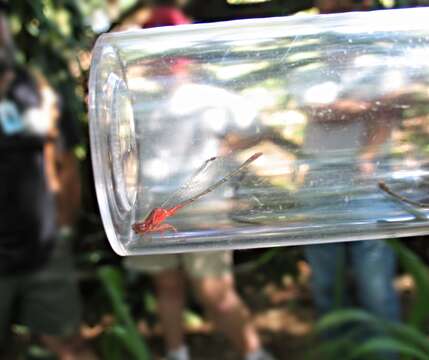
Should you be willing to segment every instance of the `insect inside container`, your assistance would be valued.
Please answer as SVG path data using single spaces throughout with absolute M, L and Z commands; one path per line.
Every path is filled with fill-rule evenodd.
M 191 204 L 195 201 L 213 191 L 239 173 L 262 155 L 262 152 L 257 152 L 250 157 L 238 167 L 204 190 L 193 196 L 189 195 L 186 199 L 186 193 L 189 193 L 193 186 L 198 180 L 199 175 L 206 171 L 208 167 L 215 163 L 220 158 L 213 157 L 207 160 L 185 184 L 159 207 L 153 209 L 143 221 L 137 222 L 132 225 L 134 232 L 141 235 L 152 232 L 177 231 L 173 226 L 163 222 L 169 217 L 173 216 L 181 209 Z M 185 200 L 179 202 L 174 204 L 171 200 L 179 197 L 181 198 L 185 197 Z

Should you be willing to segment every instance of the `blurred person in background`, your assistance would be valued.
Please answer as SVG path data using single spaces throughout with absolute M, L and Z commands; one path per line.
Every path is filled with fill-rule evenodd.
M 126 259 L 125 264 L 128 269 L 153 275 L 157 298 L 157 308 L 161 323 L 166 344 L 168 360 L 190 360 L 189 351 L 184 338 L 183 313 L 185 305 L 186 283 L 189 281 L 196 296 L 215 325 L 228 339 L 245 360 L 270 360 L 274 359 L 263 348 L 258 334 L 251 320 L 250 313 L 235 289 L 233 270 L 233 251 L 216 251 L 182 254 L 133 256 Z M 222 151 L 221 134 L 230 123 L 232 117 L 238 122 L 248 120 L 250 104 L 245 103 L 236 95 L 230 94 L 223 90 L 204 85 L 199 85 L 187 83 L 175 89 L 170 100 L 149 122 L 167 122 L 169 130 L 167 134 L 162 127 L 148 125 L 148 136 L 158 139 L 156 150 L 143 166 L 143 178 L 147 187 L 153 181 L 160 188 L 173 177 L 178 188 L 191 172 L 195 171 L 195 164 L 199 165 L 218 151 Z M 163 154 L 174 152 L 175 166 L 170 166 L 168 176 L 162 179 L 155 179 L 157 166 L 163 167 Z M 179 138 L 173 143 L 170 134 L 179 134 Z M 213 141 L 193 141 L 193 139 L 213 139 Z M 195 103 L 195 93 L 198 93 L 198 99 Z M 211 115 L 219 116 L 215 120 Z M 209 201 L 210 194 L 204 200 Z
M 118 22 L 112 25 L 113 31 L 118 31 L 143 28 L 149 28 L 167 26 L 189 24 L 191 23 L 191 19 L 183 12 L 182 8 L 186 6 L 188 2 L 187 0 L 165 0 L 161 1 L 149 0 L 139 0 L 136 4 L 127 11 Z
M 358 187 L 360 183 L 374 186 L 375 173 L 386 171 L 383 167 L 383 150 L 391 136 L 393 120 L 398 118 L 399 114 L 374 103 L 382 87 L 377 85 L 376 80 L 383 84 L 386 68 L 380 68 L 376 76 L 371 72 L 369 80 L 363 80 L 354 87 L 354 97 L 338 99 L 331 103 L 320 106 L 320 112 L 313 110 L 318 109 L 317 105 L 312 105 L 310 113 L 312 118 L 307 125 L 304 144 L 304 151 L 311 156 L 314 168 L 307 181 L 309 187 L 314 186 L 340 187 L 351 183 Z M 358 241 L 305 246 L 305 254 L 312 270 L 312 291 L 319 314 L 324 315 L 341 307 L 358 306 L 381 318 L 392 321 L 400 321 L 399 297 L 392 285 L 396 271 L 396 257 L 393 251 L 385 241 L 381 240 Z M 392 205 L 389 201 L 364 198 L 364 195 L 352 195 L 348 205 L 341 196 L 331 194 L 331 199 L 323 200 L 336 202 L 331 211 L 349 211 L 351 204 L 355 204 L 353 211 L 387 213 L 392 212 Z M 355 10 L 357 5 L 354 1 L 317 0 L 322 13 Z M 345 69 L 347 63 L 352 69 L 354 57 L 350 54 L 339 60 Z M 338 90 L 343 86 L 341 79 L 349 74 L 340 73 L 337 80 Z M 363 11 L 372 4 L 368 1 L 358 4 L 358 8 Z M 396 355 L 385 353 L 382 359 L 396 359 Z M 350 291 L 349 279 L 353 280 L 355 292 Z M 379 104 L 387 104 L 387 101 L 380 98 Z M 325 117 L 323 110 L 328 110 L 330 115 Z M 332 160 L 333 152 L 336 158 L 335 165 Z M 338 176 L 324 175 L 335 172 Z M 363 116 L 370 111 L 371 117 Z M 368 330 L 363 337 L 371 335 Z M 314 86 L 323 87 L 323 83 Z
M 394 212 L 395 205 L 382 197 L 378 199 L 366 197 L 359 188 L 366 184 L 367 189 L 374 185 L 374 178 L 387 170 L 383 164 L 383 146 L 389 141 L 392 128 L 392 120 L 399 115 L 385 109 L 372 110 L 373 119 L 361 115 L 373 105 L 363 102 L 349 100 L 337 102 L 328 106 L 330 110 L 330 119 L 315 115 L 307 126 L 304 145 L 304 150 L 311 158 L 310 168 L 314 167 L 314 172 L 307 177 L 308 186 L 340 188 L 346 186 L 354 186 L 356 193 L 345 202 L 340 189 L 339 195 L 331 194 L 329 199 L 325 197 L 323 201 L 335 203 L 330 211 L 346 212 L 352 209 L 354 213 L 362 212 L 378 214 Z M 386 320 L 399 321 L 400 317 L 399 299 L 393 286 L 396 269 L 396 257 L 390 246 L 383 239 L 347 242 L 305 246 L 305 253 L 312 270 L 312 288 L 316 305 L 320 314 L 324 315 L 333 310 L 343 307 L 356 305 Z M 355 292 L 350 291 L 348 279 L 353 280 Z M 337 159 L 335 165 L 332 161 L 333 151 Z M 327 221 L 332 214 L 326 213 Z M 334 171 L 337 176 L 331 176 Z
M 79 207 L 80 185 L 77 163 L 72 151 L 77 142 L 71 133 L 58 130 L 62 127 L 58 122 L 60 117 L 58 97 L 42 76 L 35 77 L 14 62 L 14 53 L 5 13 L 5 5 L 1 2 L 0 13 L 0 125 L 0 212 L 2 220 L 0 227 L 0 354 L 6 359 L 14 359 L 8 340 L 11 335 L 11 325 L 17 323 L 27 326 L 32 335 L 36 335 L 41 342 L 61 360 L 95 359 L 94 355 L 84 346 L 78 335 L 80 324 L 80 302 L 70 246 L 71 229 Z
M 153 274 L 157 297 L 157 307 L 166 344 L 168 360 L 190 360 L 190 354 L 184 338 L 183 315 L 185 304 L 186 281 L 189 280 L 197 297 L 218 329 L 225 335 L 245 360 L 273 360 L 272 356 L 263 349 L 256 329 L 252 323 L 248 309 L 239 296 L 235 288 L 233 272 L 233 251 L 219 251 L 194 253 L 179 255 L 175 254 L 129 257 L 124 264 L 131 270 Z M 157 123 L 161 121 L 169 123 L 169 130 L 180 135 L 180 140 L 171 145 L 171 137 L 164 138 L 162 128 L 158 126 L 149 127 L 154 133 L 148 136 L 158 138 L 158 151 L 153 154 L 154 158 L 167 151 L 173 151 L 181 169 L 176 170 L 176 175 L 169 175 L 179 180 L 184 174 L 180 171 L 195 164 L 199 165 L 213 155 L 212 151 L 220 145 L 219 136 L 213 128 L 226 126 L 230 118 L 250 124 L 254 115 L 251 104 L 243 103 L 241 98 L 224 90 L 201 84 L 192 83 L 190 76 L 191 61 L 186 59 L 176 59 L 171 61 L 171 69 L 175 84 L 169 84 L 170 99 L 164 108 L 159 110 L 153 121 Z M 191 21 L 172 2 L 163 2 L 163 6 L 151 8 L 151 14 L 144 23 L 138 23 L 139 27 L 146 27 L 186 24 Z M 212 137 L 213 141 L 204 142 L 210 145 L 208 149 L 198 142 L 191 150 L 190 146 L 195 138 Z M 221 115 L 218 119 L 208 118 L 209 113 Z M 150 163 L 143 168 L 150 169 Z
M 371 9 L 373 5 L 374 0 L 357 0 L 359 1 L 353 0 L 315 0 L 314 5 L 320 12 L 322 14 L 336 13 L 354 11 L 365 11 Z
M 142 25 L 143 28 L 149 28 L 176 25 L 190 24 L 191 20 L 181 9 L 186 6 L 188 0 L 164 0 L 155 2 L 150 8 L 149 17 Z

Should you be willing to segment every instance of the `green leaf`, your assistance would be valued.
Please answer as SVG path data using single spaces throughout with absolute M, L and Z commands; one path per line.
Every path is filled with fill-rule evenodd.
M 123 346 L 123 348 L 127 349 L 128 351 L 135 354 L 136 356 L 136 352 L 135 350 L 136 346 L 135 341 L 131 335 L 130 337 L 129 329 L 123 326 L 117 325 L 113 325 L 110 330 L 112 334 L 113 335 L 120 341 Z M 138 354 L 136 358 L 137 359 L 145 359 L 140 355 L 142 354 Z
M 143 298 L 146 311 L 150 313 L 155 314 L 157 310 L 157 301 L 155 296 L 150 292 L 146 292 Z
M 417 360 L 428 360 L 429 356 L 423 352 L 408 344 L 392 338 L 381 337 L 379 338 L 372 339 L 357 347 L 352 353 L 350 359 L 354 359 L 367 356 L 367 355 L 381 353 L 386 351 L 399 353 L 405 355 L 411 356 Z
M 109 297 L 115 314 L 118 321 L 123 325 L 124 331 L 120 330 L 117 328 L 114 329 L 116 336 L 121 338 L 124 343 L 131 354 L 133 354 L 136 360 L 146 360 L 150 359 L 150 354 L 148 348 L 145 343 L 142 336 L 138 332 L 137 327 L 132 318 L 125 300 L 125 292 L 121 275 L 121 273 L 117 268 L 110 266 L 104 266 L 98 269 L 97 273 Z
M 325 332 L 352 322 L 359 323 L 364 323 L 385 334 L 384 338 L 408 347 L 424 354 L 429 354 L 429 340 L 426 335 L 420 332 L 415 328 L 409 325 L 393 322 L 378 318 L 362 310 L 348 309 L 335 311 L 323 317 L 318 323 L 315 328 L 318 332 Z M 344 334 L 338 339 L 332 340 L 330 345 L 320 347 L 320 350 L 327 351 L 329 356 L 334 358 L 340 354 L 345 360 L 348 349 L 344 346 L 350 339 L 349 334 Z M 365 346 L 373 340 L 369 340 L 361 346 Z
M 353 322 L 361 322 L 370 323 L 375 326 L 379 326 L 380 320 L 375 317 L 367 312 L 362 310 L 354 309 L 343 309 L 341 310 L 337 310 L 326 315 L 316 324 L 315 329 L 318 332 L 322 332 L 327 331 L 340 326 Z
M 429 306 L 426 305 L 429 298 L 429 279 L 427 267 L 423 263 L 418 256 L 405 246 L 399 240 L 389 240 L 388 243 L 394 249 L 398 256 L 400 262 L 403 267 L 413 278 L 415 282 L 417 291 L 417 295 L 413 305 L 407 322 L 418 329 L 422 330 L 425 323 L 428 318 L 429 312 Z
M 311 359 L 337 360 L 340 353 L 342 357 L 349 356 L 352 349 L 355 343 L 355 339 L 361 334 L 361 330 L 353 330 L 343 335 L 339 338 L 331 339 L 328 341 L 324 341 L 319 345 L 315 348 L 310 350 L 309 355 Z
M 419 331 L 413 327 L 409 325 L 397 323 L 391 323 L 386 326 L 386 331 L 393 337 L 408 343 L 412 346 L 420 348 L 424 352 L 429 354 L 429 340 L 427 336 Z
M 113 333 L 109 329 L 105 331 L 101 337 L 99 341 L 102 358 L 104 360 L 115 360 L 123 358 L 123 353 L 121 344 L 117 342 Z

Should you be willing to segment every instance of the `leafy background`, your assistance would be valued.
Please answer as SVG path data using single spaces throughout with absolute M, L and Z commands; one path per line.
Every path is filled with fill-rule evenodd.
M 107 244 L 98 214 L 93 191 L 88 149 L 86 99 L 91 47 L 99 34 L 94 29 L 94 19 L 99 12 L 110 14 L 111 22 L 118 21 L 134 4 L 134 0 L 118 1 L 92 0 L 88 1 L 60 0 L 20 0 L 9 2 L 10 12 L 9 17 L 20 62 L 42 72 L 61 95 L 63 102 L 63 115 L 67 121 L 78 121 L 82 131 L 82 143 L 74 150 L 80 161 L 84 186 L 82 211 L 75 243 L 75 251 L 85 308 L 85 326 L 81 333 L 91 341 L 103 359 L 148 359 L 150 350 L 156 355 L 162 352 L 155 314 L 156 303 L 149 280 L 126 273 Z M 339 310 L 329 315 L 317 324 L 308 289 L 309 270 L 304 262 L 299 248 L 256 250 L 236 253 L 237 266 L 236 270 L 240 291 L 249 303 L 255 315 L 255 321 L 262 332 L 268 347 L 281 358 L 288 353 L 288 359 L 302 359 L 305 352 L 309 358 L 319 358 L 321 352 L 326 359 L 376 358 L 380 349 L 392 349 L 403 353 L 407 359 L 429 359 L 428 320 L 428 307 L 429 289 L 427 264 L 429 253 L 425 237 L 408 240 L 407 245 L 393 240 L 391 244 L 399 256 L 402 265 L 396 284 L 401 291 L 407 321 L 401 325 L 383 322 L 358 309 Z M 242 4 L 232 1 L 206 0 L 192 2 L 188 12 L 198 21 L 211 21 L 247 17 L 285 15 L 312 7 L 312 1 L 292 0 L 274 0 L 260 4 Z M 191 344 L 204 359 L 217 359 L 219 348 L 225 348 L 223 338 L 206 336 L 213 331 L 195 301 L 191 303 L 184 316 L 185 326 L 192 335 Z M 359 346 L 355 346 L 353 334 L 344 334 L 343 338 L 316 347 L 315 353 L 305 351 L 317 342 L 312 335 L 312 330 L 324 331 L 351 321 L 364 323 L 384 330 L 383 335 Z M 420 5 L 425 1 L 377 1 L 375 7 L 402 7 Z M 51 356 L 30 344 L 22 349 L 23 356 L 46 357 Z M 222 359 L 234 359 L 234 353 L 224 353 Z M 26 330 L 18 327 L 15 332 L 22 335 Z

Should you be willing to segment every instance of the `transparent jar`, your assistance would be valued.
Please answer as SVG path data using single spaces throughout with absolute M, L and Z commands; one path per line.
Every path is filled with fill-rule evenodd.
M 94 47 L 89 86 L 89 100 L 91 148 L 97 196 L 105 229 L 112 247 L 120 255 L 182 252 L 234 248 L 247 248 L 395 237 L 429 233 L 428 208 L 423 204 L 429 196 L 429 9 L 420 8 L 348 14 L 258 19 L 191 25 L 106 34 L 100 37 Z M 153 209 L 170 210 L 176 206 L 175 211 L 164 217 L 155 217 Z M 203 191 L 232 172 L 231 176 L 210 193 Z M 240 169 L 240 165 L 256 154 L 255 158 Z

